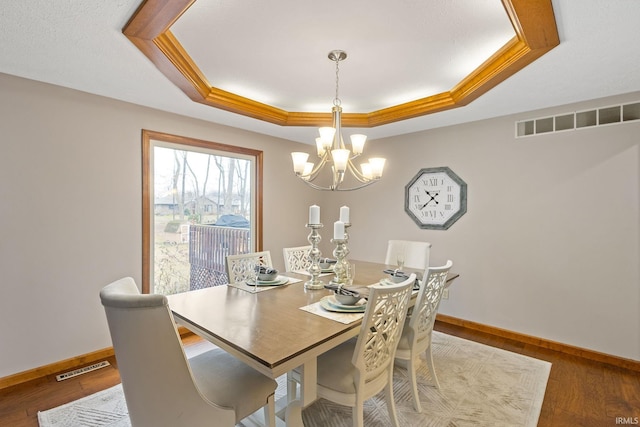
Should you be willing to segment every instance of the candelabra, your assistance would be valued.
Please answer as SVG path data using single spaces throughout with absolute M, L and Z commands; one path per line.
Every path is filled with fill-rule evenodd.
M 343 285 L 348 283 L 349 274 L 349 268 L 347 258 L 348 253 L 349 255 L 349 250 L 347 246 L 348 242 L 348 228 L 352 224 L 348 223 L 344 223 L 345 230 L 343 239 L 333 239 L 331 240 L 336 246 L 333 253 L 336 259 L 336 263 L 334 267 L 334 278 L 329 282 L 332 284 L 341 284 Z
M 321 237 L 318 230 L 323 227 L 323 224 L 306 224 L 306 227 L 312 229 L 308 236 L 308 240 L 312 247 L 309 253 L 309 257 L 311 260 L 311 264 L 307 270 L 311 276 L 311 279 L 304 283 L 306 289 L 324 289 L 324 283 L 319 278 L 321 271 L 319 264 L 319 260 L 322 252 L 319 250 L 318 245 L 321 240 Z

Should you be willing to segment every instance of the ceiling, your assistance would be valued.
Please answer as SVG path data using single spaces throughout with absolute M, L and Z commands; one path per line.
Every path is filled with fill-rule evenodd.
M 282 0 L 267 2 L 260 0 L 198 0 L 169 28 L 206 84 L 253 104 L 311 117 L 305 125 L 317 124 L 315 119 L 329 113 L 335 96 L 335 64 L 326 57 L 332 49 L 344 49 L 349 56 L 340 65 L 339 96 L 346 115 L 374 115 L 379 111 L 454 92 L 469 75 L 517 34 L 501 0 L 401 0 L 394 2 L 378 0 L 324 1 Z M 176 69 L 157 68 L 157 56 L 141 51 L 122 32 L 141 4 L 140 0 L 113 0 L 99 3 L 92 0 L 27 0 L 2 3 L 0 10 L 0 72 L 36 80 L 209 121 L 312 144 L 318 131 L 313 127 L 275 124 L 249 111 L 239 114 L 193 101 L 195 86 L 179 87 Z M 456 99 L 456 105 L 422 111 L 417 117 L 399 115 L 392 122 L 345 130 L 346 135 L 359 131 L 374 139 L 640 90 L 640 50 L 636 45 L 640 0 L 551 0 L 560 43 L 534 61 L 504 75 L 497 73 L 493 82 L 466 99 Z M 532 18 L 537 1 L 519 2 L 531 5 L 523 20 Z

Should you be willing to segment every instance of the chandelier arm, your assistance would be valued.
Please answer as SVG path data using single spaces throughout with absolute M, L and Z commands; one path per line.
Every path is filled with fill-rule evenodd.
M 342 188 L 338 186 L 327 187 L 323 187 L 315 184 L 300 177 L 301 176 L 295 175 L 299 178 L 307 185 L 314 189 L 322 191 L 351 191 L 360 189 L 368 186 L 376 182 L 376 180 L 372 180 L 364 183 L 360 185 L 353 187 L 346 188 Z
M 314 180 L 322 168 L 328 160 L 328 154 L 325 150 L 325 152 L 321 158 L 321 159 L 317 166 L 315 166 L 309 174 L 305 175 L 300 175 L 298 176 L 306 178 L 309 180 Z
M 347 188 L 336 188 L 332 191 L 351 191 L 360 189 L 368 186 L 378 181 L 376 180 L 372 180 L 358 186 Z
M 344 180 L 346 170 L 342 172 L 339 172 L 334 170 L 333 183 L 333 188 L 337 189 L 343 182 Z
M 306 184 L 312 188 L 317 190 L 324 191 L 351 191 L 363 188 L 372 184 L 378 181 L 377 179 L 370 179 L 363 176 L 355 167 L 351 162 L 348 162 L 347 167 L 352 173 L 353 175 L 361 184 L 354 187 L 344 188 L 340 187 L 342 180 L 334 176 L 334 180 L 332 186 L 328 187 L 319 186 L 310 181 L 312 180 L 304 178 L 308 176 L 295 175 L 302 180 Z M 323 162 L 326 162 L 326 158 L 327 157 L 323 156 Z
M 360 182 L 363 183 L 369 183 L 375 181 L 373 178 L 368 178 L 363 175 L 352 162 L 350 158 L 347 164 L 347 169 L 349 169 L 354 177 Z
M 330 188 L 320 186 L 315 184 L 311 182 L 306 180 L 300 176 L 299 175 L 295 175 L 299 178 L 306 184 L 312 188 L 317 190 L 326 191 L 334 191 L 334 189 L 329 187 Z

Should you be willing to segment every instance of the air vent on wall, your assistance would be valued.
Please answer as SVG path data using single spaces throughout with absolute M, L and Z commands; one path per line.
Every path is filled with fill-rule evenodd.
M 526 120 L 516 122 L 516 136 L 517 138 L 592 127 L 597 126 L 617 124 L 640 120 L 640 102 L 614 106 L 610 106 L 589 110 L 561 114 L 559 115 Z
M 56 376 L 56 380 L 59 382 L 70 378 L 90 372 L 110 365 L 110 363 L 105 360 L 92 365 L 70 371 Z

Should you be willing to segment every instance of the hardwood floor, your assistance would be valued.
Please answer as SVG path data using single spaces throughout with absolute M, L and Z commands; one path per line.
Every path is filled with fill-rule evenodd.
M 457 326 L 437 322 L 435 330 L 550 362 L 552 367 L 538 426 L 543 427 L 562 427 L 567 426 L 598 427 L 640 423 L 640 374 L 636 371 L 627 370 L 538 347 L 502 338 Z M 15 427 L 38 427 L 37 412 L 61 405 L 115 385 L 120 381 L 115 358 L 107 358 L 111 366 L 57 383 L 54 375 L 0 390 L 0 426 Z M 200 339 L 195 336 L 188 336 L 183 339 L 186 345 L 195 345 Z

